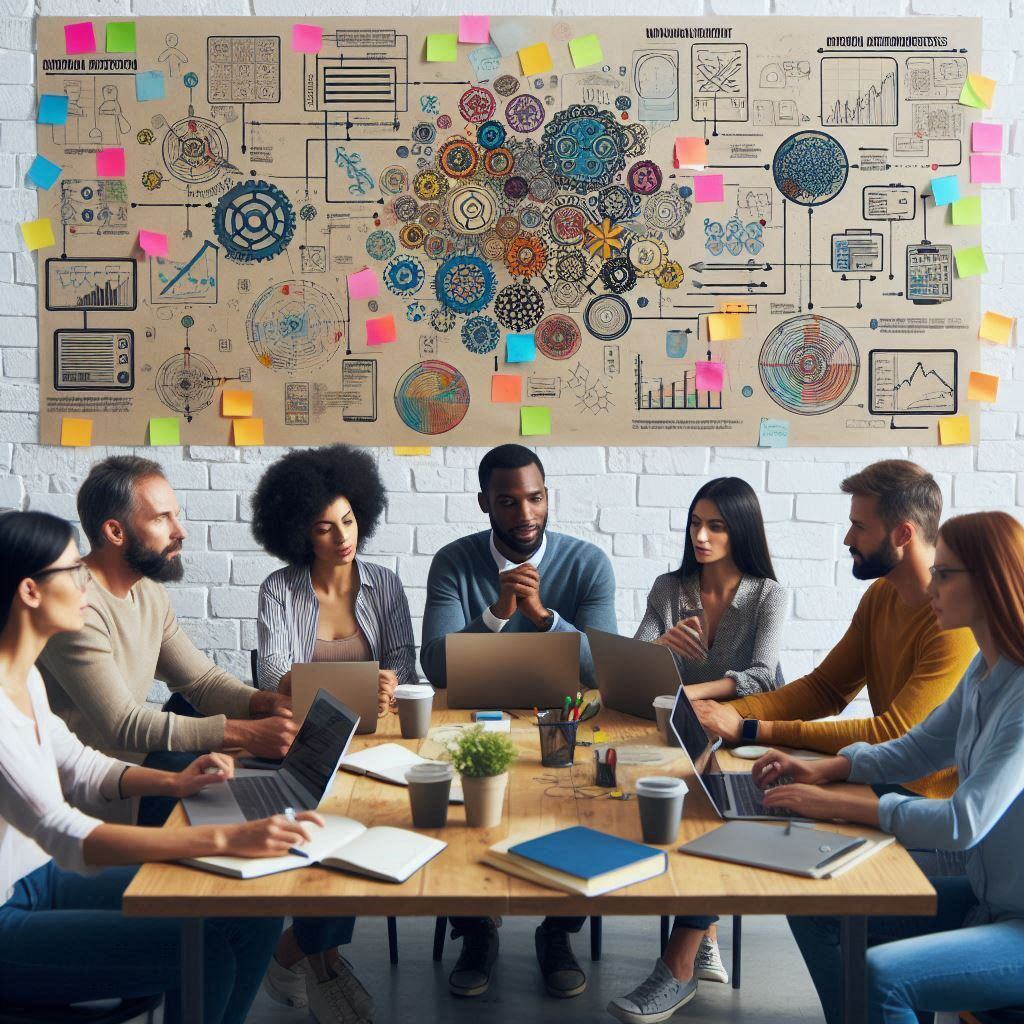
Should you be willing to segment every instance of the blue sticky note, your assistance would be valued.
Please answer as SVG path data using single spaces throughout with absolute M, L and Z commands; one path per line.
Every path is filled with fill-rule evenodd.
M 510 363 L 527 362 L 532 361 L 536 358 L 535 338 L 532 333 L 520 334 L 508 333 L 506 339 L 506 361 Z
M 960 197 L 960 188 L 958 176 L 953 175 L 935 178 L 931 179 L 931 190 L 935 206 L 943 206 L 957 201 Z
M 41 189 L 49 189 L 57 180 L 61 172 L 61 167 L 38 154 L 27 172 L 27 180 Z
M 789 437 L 789 422 L 782 420 L 762 418 L 760 422 L 758 447 L 783 448 L 788 447 Z
M 165 96 L 165 82 L 163 73 L 159 71 L 136 72 L 135 78 L 136 96 L 138 101 L 164 100 Z
M 68 95 L 46 94 L 41 94 L 39 100 L 38 123 L 43 124 L 64 125 L 67 121 L 69 102 Z

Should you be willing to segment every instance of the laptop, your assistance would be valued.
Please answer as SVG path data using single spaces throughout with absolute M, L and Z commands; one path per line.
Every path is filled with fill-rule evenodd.
M 579 632 L 519 633 L 459 633 L 446 636 L 446 663 L 448 707 L 456 709 L 503 708 L 552 708 L 561 706 L 566 695 L 575 695 L 580 687 L 579 659 L 581 638 Z
M 608 708 L 648 720 L 656 718 L 652 702 L 656 697 L 674 694 L 682 682 L 674 659 L 667 647 L 587 627 L 586 631 L 595 667 L 597 685 L 603 705 Z
M 315 698 L 279 770 L 229 779 L 182 800 L 191 825 L 242 823 L 282 813 L 289 807 L 297 811 L 315 809 L 328 791 L 358 725 L 359 716 L 330 694 L 321 690 Z
M 765 808 L 762 803 L 763 791 L 756 785 L 750 772 L 724 772 L 720 770 L 715 753 L 722 741 L 707 735 L 680 684 L 677 691 L 670 722 L 671 727 L 694 769 L 694 773 L 719 816 L 724 819 L 753 820 L 771 820 L 796 818 L 792 812 L 779 808 Z
M 297 663 L 292 665 L 292 711 L 296 722 L 302 723 L 318 691 L 322 689 L 333 695 L 359 716 L 359 725 L 356 731 L 359 735 L 375 733 L 377 726 L 378 716 L 379 666 L 377 661 L 361 662 L 333 662 Z

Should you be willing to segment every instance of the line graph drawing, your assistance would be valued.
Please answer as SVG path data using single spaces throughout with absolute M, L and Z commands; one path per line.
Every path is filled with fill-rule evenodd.
M 899 414 L 945 415 L 957 412 L 958 355 L 956 350 L 886 350 L 871 350 L 869 357 L 869 412 L 880 415 Z
M 823 125 L 839 127 L 848 126 L 894 126 L 898 124 L 898 64 L 892 57 L 826 57 L 821 60 L 821 116 Z

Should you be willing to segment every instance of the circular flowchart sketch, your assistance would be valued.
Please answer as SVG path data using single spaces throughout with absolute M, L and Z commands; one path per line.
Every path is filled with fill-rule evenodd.
M 265 290 L 255 302 L 246 320 L 246 332 L 249 345 L 260 364 L 272 370 L 289 373 L 302 372 L 321 366 L 335 355 L 344 338 L 344 316 L 338 303 L 333 296 L 309 281 L 290 280 L 275 284 Z
M 409 367 L 396 386 L 394 398 L 397 412 L 406 425 L 422 434 L 435 435 L 449 431 L 460 424 L 468 411 L 470 399 L 468 383 L 464 375 L 453 366 L 440 360 L 427 360 Z

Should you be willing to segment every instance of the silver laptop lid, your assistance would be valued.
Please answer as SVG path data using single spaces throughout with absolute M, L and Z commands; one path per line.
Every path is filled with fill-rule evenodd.
M 719 806 L 705 780 L 705 775 L 711 773 L 711 766 L 715 750 L 721 745 L 721 739 L 709 736 L 702 726 L 685 694 L 683 686 L 679 685 L 670 720 L 670 725 L 681 747 L 693 766 L 694 773 L 710 802 L 720 816 L 724 817 L 723 809 Z
M 586 632 L 594 663 L 597 686 L 601 695 L 602 704 L 610 709 L 650 720 L 656 717 L 652 701 L 657 697 L 675 693 L 682 680 L 671 651 L 663 646 L 587 627 Z
M 281 780 L 302 799 L 300 809 L 315 809 L 326 794 L 331 784 L 359 723 L 359 716 L 322 688 L 317 693 L 280 769 Z

